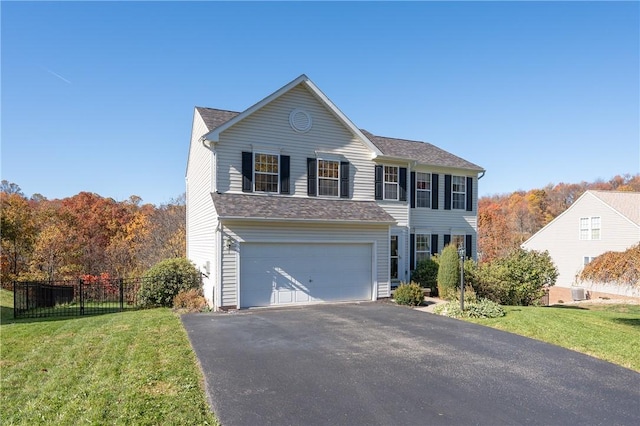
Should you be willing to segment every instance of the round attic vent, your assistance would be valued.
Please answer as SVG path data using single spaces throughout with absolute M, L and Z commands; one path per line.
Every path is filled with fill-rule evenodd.
M 294 109 L 289 116 L 289 121 L 292 129 L 298 132 L 305 133 L 311 129 L 312 123 L 312 119 L 309 113 L 304 110 L 300 109 Z

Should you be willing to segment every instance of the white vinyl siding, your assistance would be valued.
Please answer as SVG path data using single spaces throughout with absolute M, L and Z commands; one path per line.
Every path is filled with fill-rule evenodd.
M 369 148 L 346 128 L 318 99 L 302 86 L 299 85 L 222 133 L 216 146 L 218 162 L 218 192 L 242 192 L 241 151 L 261 151 L 275 151 L 290 157 L 291 197 L 307 197 L 307 158 L 316 158 L 320 152 L 342 158 L 351 163 L 349 181 L 349 194 L 353 200 L 373 200 L 374 165 Z M 289 115 L 294 108 L 303 109 L 311 115 L 313 122 L 312 127 L 305 133 L 296 132 L 289 125 Z
M 444 210 L 444 189 L 445 191 L 444 175 L 453 173 L 450 169 L 441 168 L 439 169 L 432 169 L 431 175 L 435 174 L 439 174 L 438 185 L 438 203 L 437 208 L 425 209 L 409 209 L 409 222 L 414 230 L 421 230 L 421 232 L 438 235 L 438 243 L 439 247 L 431 247 L 432 253 L 439 253 L 443 247 L 443 236 L 456 234 L 461 235 L 473 235 L 472 258 L 477 258 L 477 248 L 475 244 L 477 240 L 477 217 L 475 213 L 477 210 L 477 180 L 474 176 L 472 188 L 473 190 L 473 211 L 459 210 Z
M 215 184 L 213 177 L 213 153 L 199 142 L 199 137 L 207 132 L 206 126 L 198 113 L 194 112 L 193 128 L 189 153 L 186 180 L 186 216 L 187 256 L 203 273 L 208 261 L 209 273 L 203 280 L 203 288 L 205 297 L 211 303 L 214 297 L 213 293 L 216 280 L 216 243 L 215 231 L 217 223 L 216 216 L 210 193 Z
M 237 243 L 230 248 L 222 250 L 222 298 L 224 306 L 233 306 L 237 304 L 237 295 L 239 266 L 238 262 L 243 243 L 342 243 L 346 244 L 353 243 L 373 244 L 375 249 L 373 255 L 375 259 L 373 275 L 374 283 L 377 290 L 375 298 L 390 297 L 389 270 L 389 241 L 388 226 L 382 225 L 336 225 L 314 224 L 291 224 L 274 222 L 267 224 L 263 222 L 227 222 L 222 231 L 226 238 L 230 238 Z

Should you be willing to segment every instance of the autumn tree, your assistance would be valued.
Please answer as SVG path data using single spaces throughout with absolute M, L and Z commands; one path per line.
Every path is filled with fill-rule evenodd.
M 21 190 L 17 185 L 2 181 L 2 190 L 0 194 L 0 224 L 1 246 L 1 264 L 2 268 L 1 277 L 3 286 L 8 286 L 12 280 L 17 279 L 19 275 L 27 270 L 30 256 L 33 249 L 35 230 L 35 224 L 33 218 L 33 213 L 28 201 L 23 195 Z

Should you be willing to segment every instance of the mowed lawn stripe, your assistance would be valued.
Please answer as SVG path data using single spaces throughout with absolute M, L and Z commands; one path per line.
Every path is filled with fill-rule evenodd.
M 168 309 L 154 309 L 97 316 L 43 321 L 6 323 L 1 326 L 2 340 L 1 358 L 2 362 L 2 411 L 0 418 L 2 424 L 207 424 L 217 424 L 206 403 L 200 373 L 185 332 L 178 317 Z
M 500 318 L 470 320 L 476 323 L 489 326 L 540 340 L 596 357 L 640 372 L 640 352 L 639 348 L 640 336 L 640 305 L 599 304 L 595 303 L 557 307 L 506 307 L 507 316 Z

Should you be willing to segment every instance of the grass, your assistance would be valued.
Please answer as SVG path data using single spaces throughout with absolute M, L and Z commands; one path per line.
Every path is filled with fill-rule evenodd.
M 581 305 L 544 307 L 504 307 L 507 313 L 505 317 L 490 319 L 469 319 L 469 321 L 529 337 L 593 356 L 622 366 L 640 372 L 640 352 L 637 347 L 640 340 L 640 305 L 579 304 Z
M 12 293 L 2 289 L 0 296 L 2 311 L 0 362 L 1 372 L 0 425 L 64 424 L 207 425 L 219 423 L 209 410 L 203 389 L 203 381 L 185 331 L 178 317 L 168 309 L 154 309 L 86 317 L 41 319 L 35 320 L 12 320 Z

